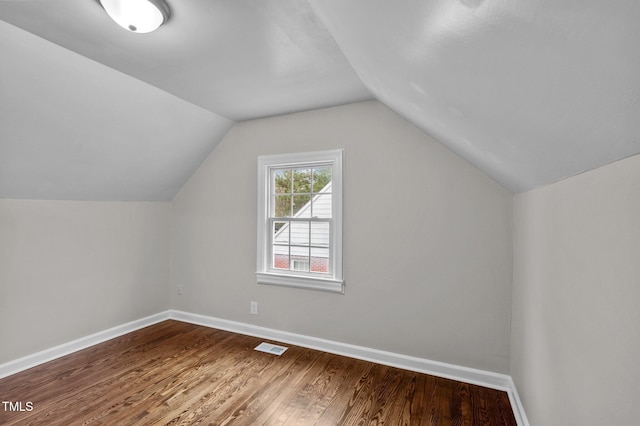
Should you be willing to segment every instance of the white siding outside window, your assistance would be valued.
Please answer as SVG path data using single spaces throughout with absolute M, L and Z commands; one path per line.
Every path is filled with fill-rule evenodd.
M 344 293 L 344 283 L 342 272 L 342 167 L 343 149 L 318 152 L 264 156 L 258 157 L 258 218 L 257 277 L 258 283 L 307 288 Z

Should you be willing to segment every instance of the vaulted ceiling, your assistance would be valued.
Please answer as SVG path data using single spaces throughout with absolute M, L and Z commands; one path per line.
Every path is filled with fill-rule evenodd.
M 0 198 L 104 200 L 170 200 L 235 122 L 375 98 L 480 168 L 511 191 L 518 192 L 565 178 L 640 152 L 640 2 L 633 0 L 606 2 L 594 0 L 170 0 L 172 18 L 153 34 L 133 34 L 112 23 L 98 3 L 92 0 L 0 0 Z

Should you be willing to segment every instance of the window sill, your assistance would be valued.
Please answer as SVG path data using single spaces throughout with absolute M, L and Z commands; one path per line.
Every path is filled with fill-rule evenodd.
M 258 284 L 263 284 L 299 288 L 337 293 L 344 294 L 344 281 L 331 279 L 317 278 L 295 275 L 286 275 L 270 273 L 256 273 Z

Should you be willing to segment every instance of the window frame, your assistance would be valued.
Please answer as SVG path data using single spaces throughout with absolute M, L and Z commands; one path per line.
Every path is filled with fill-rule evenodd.
M 257 251 L 257 264 L 256 275 L 258 284 L 266 284 L 326 291 L 344 294 L 344 285 L 342 253 L 343 170 L 344 149 L 258 156 Z M 275 219 L 270 217 L 271 177 L 272 170 L 287 168 L 310 168 L 329 165 L 332 169 L 331 191 L 332 201 L 332 212 L 329 241 L 329 273 L 305 272 L 271 268 L 271 260 L 273 243 L 272 239 L 271 222 Z

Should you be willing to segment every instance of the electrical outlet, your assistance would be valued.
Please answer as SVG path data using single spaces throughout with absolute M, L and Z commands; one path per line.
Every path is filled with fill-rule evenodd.
M 183 287 L 182 285 L 178 285 L 177 288 L 177 293 L 178 295 L 182 295 L 183 293 Z
M 253 301 L 251 302 L 250 303 L 250 313 L 254 315 L 258 315 L 258 302 Z

